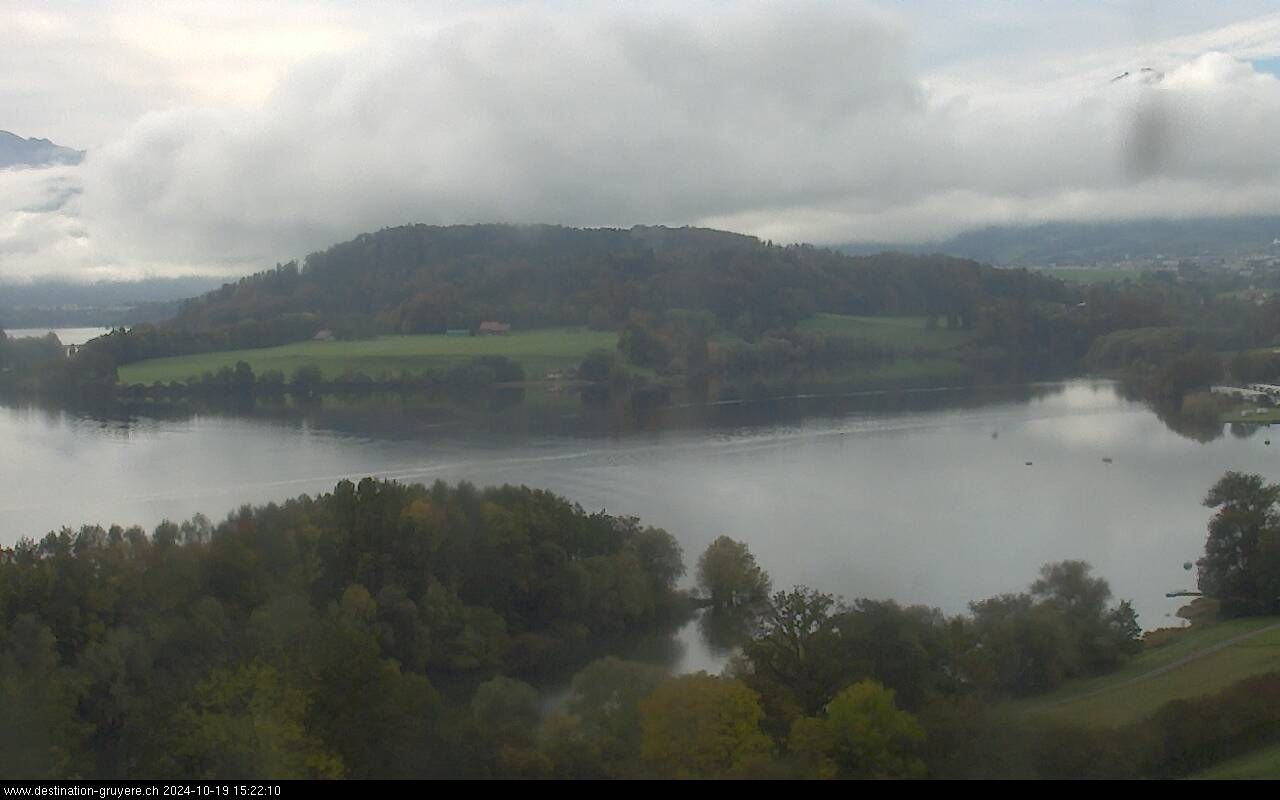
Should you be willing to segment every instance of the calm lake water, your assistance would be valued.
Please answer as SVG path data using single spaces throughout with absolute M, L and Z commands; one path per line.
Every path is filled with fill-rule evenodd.
M 4 332 L 10 338 L 44 337 L 51 332 L 57 335 L 62 345 L 81 345 L 92 339 L 109 333 L 111 329 L 98 327 L 88 327 L 84 328 L 44 328 L 10 329 Z
M 1120 597 L 1133 599 L 1146 628 L 1170 624 L 1179 602 L 1163 597 L 1168 590 L 1194 588 L 1194 575 L 1181 567 L 1201 554 L 1209 511 L 1198 503 L 1209 486 L 1227 469 L 1255 471 L 1280 480 L 1280 441 L 1269 447 L 1265 431 L 1230 433 L 1204 445 L 1172 432 L 1145 406 L 1123 399 L 1109 382 L 1077 381 L 976 399 L 969 391 L 930 393 L 918 402 L 788 400 L 786 414 L 750 413 L 750 403 L 703 424 L 651 428 L 628 433 L 582 432 L 571 418 L 550 434 L 528 429 L 475 431 L 434 423 L 415 426 L 412 434 L 362 433 L 309 422 L 206 416 L 179 421 L 109 421 L 29 409 L 0 408 L 0 544 L 85 522 L 152 525 L 202 512 L 216 520 L 238 506 L 328 490 L 340 478 L 370 475 L 417 482 L 523 483 L 560 492 L 588 509 L 633 515 L 670 531 L 682 542 L 690 568 L 705 545 L 721 533 L 746 541 L 780 589 L 801 583 L 846 596 L 884 598 L 960 611 L 973 599 L 1024 589 L 1044 562 L 1072 558 L 1089 560 Z M 719 658 L 687 635 L 685 666 L 716 666 Z

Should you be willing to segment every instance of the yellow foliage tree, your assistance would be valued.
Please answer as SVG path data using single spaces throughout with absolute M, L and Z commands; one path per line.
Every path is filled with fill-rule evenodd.
M 758 727 L 763 714 L 757 694 L 740 681 L 715 677 L 702 672 L 668 679 L 641 703 L 642 755 L 660 775 L 681 778 L 706 778 L 738 775 L 766 761 L 769 755 L 770 741 Z
M 787 748 L 815 778 L 907 778 L 923 776 L 924 766 L 917 754 L 926 734 L 913 715 L 896 707 L 893 691 L 872 680 L 863 680 L 843 690 L 828 705 L 823 718 L 808 717 L 797 719 L 792 726 Z

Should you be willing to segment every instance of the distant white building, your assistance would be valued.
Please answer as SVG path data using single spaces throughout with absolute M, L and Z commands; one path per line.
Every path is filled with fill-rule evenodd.
M 328 328 L 317 332 L 313 338 L 314 341 L 329 342 L 334 340 L 334 334 Z
M 1273 398 L 1280 398 L 1280 385 L 1263 383 L 1249 384 L 1247 388 L 1264 394 Z
M 1210 390 L 1213 394 L 1247 400 L 1254 402 L 1263 401 L 1270 401 L 1271 397 L 1268 393 L 1252 388 L 1219 385 L 1217 386 L 1212 386 Z

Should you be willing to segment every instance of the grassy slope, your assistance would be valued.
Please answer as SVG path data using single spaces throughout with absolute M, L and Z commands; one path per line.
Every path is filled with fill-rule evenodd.
M 124 385 L 184 381 L 243 360 L 258 374 L 275 369 L 289 375 L 303 365 L 316 364 L 329 379 L 350 371 L 360 371 L 372 377 L 445 368 L 481 355 L 503 355 L 522 364 L 529 379 L 537 379 L 549 371 L 575 367 L 591 350 L 616 348 L 616 333 L 567 328 L 517 332 L 505 337 L 450 337 L 442 335 L 387 336 L 366 340 L 339 342 L 305 342 L 275 347 L 146 360 L 120 368 L 119 379 Z M 927 330 L 924 317 L 865 317 L 822 314 L 800 323 L 798 329 L 808 333 L 864 339 L 896 348 L 904 357 L 869 369 L 858 367 L 856 377 L 890 385 L 965 378 L 969 370 L 949 352 L 971 340 L 968 332 L 943 329 Z M 723 346 L 742 341 L 722 332 L 712 340 Z
M 1049 716 L 1067 721 L 1092 725 L 1119 725 L 1140 719 L 1171 700 L 1197 696 L 1221 690 L 1249 676 L 1280 669 L 1280 630 L 1263 633 L 1187 663 L 1168 672 L 1130 684 L 1126 682 L 1234 637 L 1276 624 L 1280 619 L 1269 617 L 1223 622 L 1198 630 L 1141 654 L 1120 670 L 1102 677 L 1071 682 L 1055 692 L 1014 704 L 1013 709 Z
M 387 336 L 366 340 L 331 342 L 305 342 L 276 347 L 147 360 L 121 368 L 119 376 L 122 384 L 145 384 L 185 380 L 244 360 L 259 374 L 269 370 L 280 370 L 287 376 L 303 365 L 316 364 L 327 377 L 336 377 L 349 370 L 376 377 L 383 373 L 396 375 L 403 371 L 419 374 L 425 370 L 446 368 L 478 356 L 493 355 L 504 356 L 520 363 L 529 379 L 541 378 L 548 371 L 576 367 L 587 354 L 596 349 L 615 349 L 617 338 L 615 333 L 564 328 L 517 332 L 507 336 L 479 337 L 451 337 L 443 335 Z
M 1034 271 L 1068 282 L 1089 284 L 1098 283 L 1111 283 L 1129 280 L 1136 280 L 1142 277 L 1144 270 L 1109 267 L 1040 267 Z

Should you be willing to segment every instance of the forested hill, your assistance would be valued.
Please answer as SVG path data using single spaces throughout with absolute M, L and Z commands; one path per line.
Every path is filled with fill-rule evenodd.
M 695 228 L 578 229 L 553 226 L 474 225 L 446 227 L 411 225 L 365 234 L 307 257 L 301 266 L 290 262 L 187 302 L 173 324 L 186 331 L 258 330 L 265 339 L 278 341 L 322 325 L 337 330 L 368 325 L 381 332 L 419 333 L 474 326 L 484 320 L 500 320 L 523 328 L 566 324 L 618 329 L 637 313 L 660 315 L 675 309 L 713 313 L 718 323 L 745 335 L 788 326 L 819 311 L 865 314 L 933 314 L 966 317 L 986 298 L 1001 295 L 1054 300 L 1063 289 L 1055 282 L 1019 272 L 998 271 L 971 261 L 939 256 L 889 254 L 855 257 L 804 245 L 780 246 L 738 234 Z M 289 330 L 260 330 L 271 319 L 283 326 Z

